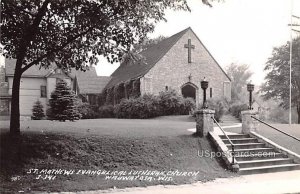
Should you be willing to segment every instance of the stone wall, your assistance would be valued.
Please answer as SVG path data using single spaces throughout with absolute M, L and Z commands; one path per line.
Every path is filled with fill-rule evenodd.
M 165 89 L 167 85 L 169 89 L 175 89 L 181 95 L 181 87 L 190 81 L 190 82 L 198 87 L 196 91 L 196 98 L 197 104 L 202 102 L 203 93 L 200 84 L 201 80 L 205 77 L 208 82 L 209 80 L 209 87 L 207 91 L 207 97 L 209 98 L 210 87 L 212 90 L 212 97 L 215 98 L 224 97 L 225 94 L 230 100 L 230 81 L 226 75 L 207 51 L 196 36 L 191 30 L 188 30 L 162 58 L 141 80 L 141 88 L 142 94 L 148 93 L 157 94 Z M 192 49 L 192 62 L 188 64 L 188 49 L 183 46 L 188 43 L 188 39 L 191 39 L 192 45 L 195 45 L 195 49 Z M 188 78 L 191 74 L 191 79 Z

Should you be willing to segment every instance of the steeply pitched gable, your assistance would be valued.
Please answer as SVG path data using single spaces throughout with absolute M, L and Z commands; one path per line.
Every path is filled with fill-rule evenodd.
M 231 80 L 231 79 L 220 65 L 213 56 L 210 52 L 202 42 L 197 35 L 192 29 L 190 29 L 195 35 L 198 40 L 202 45 L 207 52 L 214 61 L 225 75 L 229 80 L 230 82 Z
M 204 48 L 210 56 L 226 76 L 230 81 L 231 81 L 229 77 L 215 59 L 201 41 L 191 28 L 188 28 L 170 37 L 163 40 L 158 43 L 149 45 L 141 52 L 139 54 L 143 56 L 146 59 L 143 61 L 138 61 L 134 63 L 126 62 L 128 63 L 122 63 L 118 69 L 111 75 L 112 78 L 107 85 L 106 88 L 109 88 L 117 84 L 128 81 L 132 79 L 140 77 L 144 75 L 158 62 L 185 33 L 189 30 L 191 30 L 195 35 Z
M 122 63 L 118 69 L 111 75 L 112 78 L 105 88 L 107 88 L 111 87 L 119 83 L 125 82 L 130 80 L 144 75 L 161 59 L 178 40 L 186 33 L 189 28 L 186 29 L 170 37 L 163 40 L 158 43 L 149 45 L 142 51 L 139 54 L 143 56 L 145 59 L 145 61 L 140 61 L 133 63 L 127 62 L 126 64 Z

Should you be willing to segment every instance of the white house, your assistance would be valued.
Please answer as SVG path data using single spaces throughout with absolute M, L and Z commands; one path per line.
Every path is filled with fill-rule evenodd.
M 30 117 L 32 114 L 32 108 L 34 103 L 38 100 L 40 100 L 45 108 L 46 108 L 52 92 L 54 91 L 57 81 L 61 79 L 65 80 L 69 85 L 82 100 L 83 102 L 87 102 L 93 105 L 97 103 L 97 97 L 102 91 L 106 84 L 110 79 L 110 77 L 101 76 L 97 76 L 95 68 L 91 67 L 88 71 L 85 72 L 73 70 L 70 72 L 64 72 L 55 65 L 53 65 L 47 69 L 41 68 L 38 66 L 33 66 L 23 73 L 21 80 L 20 91 L 20 113 L 22 117 Z M 0 80 L 0 116 L 3 118 L 9 119 L 13 79 L 14 71 L 16 60 L 12 59 L 5 59 L 5 68 L 1 67 Z

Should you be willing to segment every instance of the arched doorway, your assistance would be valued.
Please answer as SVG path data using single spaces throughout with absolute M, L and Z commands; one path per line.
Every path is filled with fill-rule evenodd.
M 193 98 L 196 102 L 196 89 L 197 89 L 195 85 L 191 83 L 186 83 L 188 84 L 184 84 L 181 89 L 181 90 L 183 97 L 187 98 L 188 97 Z

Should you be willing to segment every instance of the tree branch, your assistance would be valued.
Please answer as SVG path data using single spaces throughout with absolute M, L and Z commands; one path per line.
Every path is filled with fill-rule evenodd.
M 50 0 L 45 0 L 43 4 L 39 10 L 34 20 L 33 21 L 32 25 L 29 26 L 27 32 L 25 32 L 21 42 L 21 45 L 19 49 L 19 53 L 17 55 L 17 60 L 19 60 L 23 61 L 24 58 L 27 50 L 30 43 L 34 38 L 36 34 L 38 31 L 38 27 L 45 13 L 46 13 L 47 7 L 50 2 Z
M 6 13 L 13 19 L 16 24 L 17 24 L 16 18 L 11 14 L 12 12 L 12 11 L 8 5 L 7 1 L 5 0 L 3 0 L 4 4 L 6 7 L 8 11 Z
M 90 27 L 89 29 L 75 36 L 67 41 L 67 42 L 60 46 L 54 49 L 53 49 L 45 54 L 41 56 L 35 60 L 29 63 L 29 64 L 22 68 L 22 73 L 24 72 L 32 66 L 36 64 L 37 64 L 48 56 L 49 56 L 63 49 L 78 38 L 85 35 L 86 34 L 90 32 L 93 28 L 94 27 Z
M 14 3 L 8 3 L 11 1 L 2 0 L 7 4 L 9 4 L 14 7 L 20 11 L 21 11 L 33 17 L 35 17 L 35 15 L 31 13 L 30 12 L 25 10 L 20 7 L 13 4 Z

